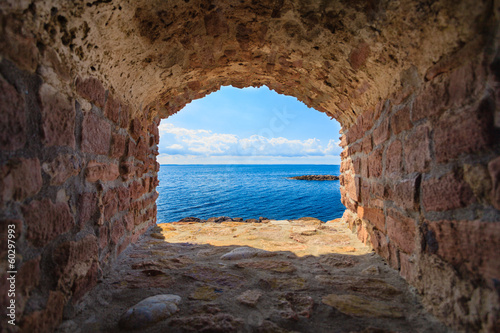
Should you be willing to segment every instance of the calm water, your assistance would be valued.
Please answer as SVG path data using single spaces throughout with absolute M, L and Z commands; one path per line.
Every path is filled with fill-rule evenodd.
M 158 223 L 177 221 L 183 217 L 192 216 L 204 219 L 216 216 L 241 217 L 245 219 L 263 216 L 272 219 L 292 219 L 307 216 L 316 217 L 324 221 L 341 217 L 345 209 L 340 200 L 339 181 L 306 181 L 286 179 L 286 177 L 314 174 L 328 174 L 339 175 L 339 165 L 161 165 L 159 173 L 160 183 L 158 187 L 159 197 L 157 202 L 158 208 Z

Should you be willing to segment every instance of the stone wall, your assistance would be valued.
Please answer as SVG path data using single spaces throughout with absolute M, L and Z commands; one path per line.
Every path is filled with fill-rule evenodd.
M 500 248 L 500 230 L 499 217 L 500 201 L 499 154 L 500 150 L 499 93 L 498 61 L 486 53 L 466 58 L 461 50 L 429 70 L 423 83 L 410 90 L 402 90 L 358 117 L 356 124 L 345 130 L 342 139 L 343 152 L 341 170 L 342 200 L 347 208 L 344 217 L 361 240 L 372 245 L 380 255 L 423 295 L 423 300 L 442 321 L 457 329 L 493 331 L 498 326 L 500 261 L 496 249 Z M 467 44 L 464 49 L 475 47 Z
M 69 88 L 64 92 L 59 91 L 28 70 L 22 70 L 6 59 L 0 63 L 0 102 L 2 113 L 0 120 L 0 203 L 2 272 L 9 271 L 3 258 L 7 258 L 7 225 L 14 225 L 16 232 L 16 297 L 17 323 L 24 332 L 44 332 L 53 330 L 62 318 L 64 312 L 71 315 L 72 306 L 97 283 L 108 265 L 130 244 L 134 242 L 150 226 L 156 223 L 156 190 L 158 165 L 155 161 L 158 139 L 158 118 L 151 119 L 146 112 L 138 117 L 131 118 L 131 108 L 113 96 L 94 78 L 78 78 L 73 82 L 67 82 Z M 2 273 L 0 279 L 1 308 L 7 309 L 8 274 Z
M 498 20 L 500 10 L 494 1 L 413 0 L 389 1 L 221 1 L 208 6 L 204 0 L 178 1 L 149 0 L 125 1 L 29 1 L 7 0 L 0 3 L 0 220 L 3 240 L 9 224 L 17 226 L 17 305 L 19 324 L 27 331 L 51 331 L 98 279 L 122 250 L 156 221 L 157 150 L 159 117 L 166 117 L 182 109 L 185 104 L 229 84 L 239 87 L 266 85 L 280 93 L 291 95 L 342 123 L 342 199 L 347 208 L 345 219 L 362 240 L 374 247 L 421 294 L 428 308 L 449 325 L 462 330 L 491 330 L 498 325 L 500 266 L 497 254 L 500 241 L 499 89 Z M 5 305 L 7 286 L 4 273 L 0 278 L 1 307 Z M 0 255 L 5 257 L 5 242 Z

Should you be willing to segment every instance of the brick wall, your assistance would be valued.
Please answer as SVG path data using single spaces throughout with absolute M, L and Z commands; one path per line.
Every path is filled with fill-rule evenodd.
M 435 314 L 453 328 L 477 330 L 491 330 L 498 324 L 500 267 L 498 252 L 500 245 L 500 163 L 499 116 L 500 94 L 497 61 L 489 62 L 482 57 L 453 60 L 454 66 L 430 68 L 425 82 L 416 88 L 403 90 L 360 115 L 353 126 L 345 130 L 341 138 L 343 148 L 341 185 L 342 201 L 347 208 L 344 217 L 353 231 L 365 242 L 371 244 L 376 251 L 411 284 L 417 287 L 425 302 Z
M 0 212 L 2 245 L 0 256 L 6 258 L 7 224 L 16 225 L 17 277 L 16 292 L 17 322 L 25 332 L 43 332 L 53 330 L 62 319 L 63 311 L 71 311 L 71 306 L 93 287 L 111 262 L 130 244 L 134 242 L 150 226 L 156 223 L 157 171 L 159 166 L 155 161 L 159 136 L 158 130 L 159 118 L 152 119 L 148 113 L 139 113 L 117 99 L 95 78 L 77 78 L 75 82 L 65 82 L 65 91 L 42 81 L 41 77 L 27 69 L 22 70 L 7 60 L 0 62 L 0 107 L 3 113 L 0 122 Z M 1 307 L 5 309 L 7 300 L 6 274 L 2 273 L 0 280 Z

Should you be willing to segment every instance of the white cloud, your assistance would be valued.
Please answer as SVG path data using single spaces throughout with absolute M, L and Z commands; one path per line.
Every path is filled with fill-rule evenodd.
M 161 139 L 159 149 L 160 154 L 192 156 L 244 156 L 248 157 L 252 156 L 285 157 L 308 157 L 335 156 L 339 154 L 341 150 L 336 141 L 330 140 L 326 147 L 322 146 L 320 140 L 313 138 L 305 140 L 293 140 L 282 137 L 274 137 L 268 138 L 261 135 L 255 135 L 245 138 L 240 138 L 236 135 L 232 134 L 228 134 L 214 133 L 209 130 L 194 130 L 177 127 L 170 123 L 162 122 L 159 127 Z

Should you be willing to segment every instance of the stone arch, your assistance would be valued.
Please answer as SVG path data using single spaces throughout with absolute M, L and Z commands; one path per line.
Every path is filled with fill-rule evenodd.
M 176 1 L 93 1 L 54 2 L 5 1 L 1 6 L 1 130 L 2 225 L 16 225 L 18 232 L 18 251 L 24 256 L 18 271 L 22 279 L 19 308 L 24 329 L 52 330 L 61 319 L 63 307 L 78 301 L 96 282 L 102 270 L 156 221 L 157 126 L 160 119 L 179 111 L 186 103 L 228 84 L 238 87 L 266 85 L 280 93 L 295 96 L 304 103 L 339 120 L 342 126 L 342 200 L 347 209 L 344 217 L 349 226 L 422 294 L 424 302 L 441 320 L 458 329 L 492 329 L 498 324 L 500 264 L 494 250 L 499 247 L 499 161 L 498 62 L 497 49 L 498 9 L 493 1 L 364 1 L 246 1 L 234 2 Z

